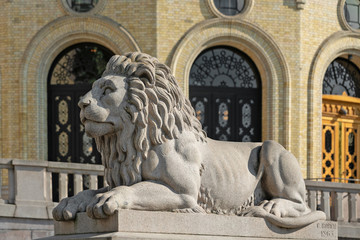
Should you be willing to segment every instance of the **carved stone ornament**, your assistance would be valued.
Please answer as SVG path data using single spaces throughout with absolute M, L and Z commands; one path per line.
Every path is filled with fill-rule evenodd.
M 304 5 L 306 4 L 306 0 L 294 0 L 296 1 L 296 5 L 297 9 L 301 10 L 304 9 Z
M 87 134 L 95 139 L 105 170 L 105 176 L 109 186 L 98 190 L 86 190 L 73 197 L 63 199 L 53 211 L 54 220 L 73 220 L 78 212 L 86 212 L 90 218 L 105 218 L 122 209 L 161 211 L 172 211 L 184 213 L 207 213 L 262 217 L 277 226 L 289 228 L 301 227 L 320 219 L 325 219 L 325 213 L 318 211 L 311 211 L 305 202 L 305 186 L 298 162 L 294 156 L 275 141 L 266 141 L 262 143 L 242 143 L 217 141 L 207 138 L 188 99 L 184 96 L 169 68 L 154 58 L 146 54 L 135 52 L 120 56 L 116 55 L 111 58 L 102 77 L 95 82 L 92 89 L 78 102 L 81 109 L 80 117 Z

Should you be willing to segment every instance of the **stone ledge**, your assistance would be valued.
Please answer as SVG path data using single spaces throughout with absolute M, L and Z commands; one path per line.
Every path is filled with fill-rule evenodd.
M 339 222 L 338 225 L 338 229 L 339 227 L 338 233 L 339 237 L 351 239 L 359 239 L 360 237 L 360 222 L 348 223 L 350 222 L 343 223 L 345 222 Z
M 15 213 L 16 206 L 13 204 L 0 203 L 0 217 L 14 217 Z
M 261 218 L 253 218 L 221 215 L 161 212 L 123 210 L 106 219 L 89 219 L 85 213 L 78 214 L 76 221 L 62 222 L 55 222 L 55 237 L 45 238 L 48 239 L 86 239 L 90 237 L 97 239 L 121 239 L 125 238 L 144 239 L 200 239 L 201 236 L 204 239 L 247 239 L 251 238 L 264 239 L 338 239 L 338 227 L 336 222 L 324 221 L 319 221 L 299 229 L 290 229 L 280 228 L 273 225 Z

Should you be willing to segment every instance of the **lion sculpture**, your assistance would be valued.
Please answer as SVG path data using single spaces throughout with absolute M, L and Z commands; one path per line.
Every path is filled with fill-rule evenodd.
M 305 185 L 296 158 L 275 141 L 267 141 L 260 143 L 220 142 L 207 138 L 188 99 L 184 96 L 169 68 L 155 58 L 143 53 L 134 52 L 121 56 L 116 55 L 111 58 L 101 78 L 94 83 L 92 89 L 78 102 L 81 109 L 80 117 L 87 134 L 95 139 L 105 170 L 105 177 L 109 186 L 98 190 L 86 190 L 74 196 L 62 200 L 53 211 L 53 218 L 58 221 L 74 219 L 77 212 L 86 212 L 90 218 L 104 218 L 121 209 L 207 213 L 235 214 L 242 216 L 254 216 L 263 217 L 277 226 L 289 228 L 300 227 L 325 218 L 325 213 L 318 211 L 312 212 L 305 202 Z

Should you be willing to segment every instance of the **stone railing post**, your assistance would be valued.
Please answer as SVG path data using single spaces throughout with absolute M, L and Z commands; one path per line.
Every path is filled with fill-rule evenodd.
M 321 200 L 321 209 L 325 212 L 326 216 L 326 219 L 329 220 L 331 219 L 330 208 L 330 192 L 325 190 L 322 191 Z
M 344 221 L 343 208 L 343 192 L 335 192 L 334 196 L 334 207 L 335 205 L 334 212 L 334 220 L 339 221 L 337 222 L 342 222 Z
M 97 176 L 98 175 L 90 174 L 90 189 L 97 189 L 97 187 L 98 181 Z
M 357 193 L 350 192 L 349 194 L 348 201 L 348 206 L 349 222 L 357 222 L 357 206 L 356 201 Z
M 317 207 L 317 194 L 315 190 L 309 190 L 309 206 L 312 211 L 315 211 Z
M 48 182 L 48 174 L 46 168 L 48 163 L 44 161 L 16 160 L 13 160 L 12 163 L 14 168 L 15 180 L 15 205 L 16 203 L 15 217 L 28 217 L 48 219 L 52 216 L 49 211 L 53 204 L 51 200 L 50 193 L 50 186 Z
M 60 200 L 64 198 L 68 197 L 68 173 L 59 173 L 59 200 Z
M 74 175 L 74 195 L 82 191 L 83 189 L 83 176 L 81 174 L 77 173 L 75 174 Z

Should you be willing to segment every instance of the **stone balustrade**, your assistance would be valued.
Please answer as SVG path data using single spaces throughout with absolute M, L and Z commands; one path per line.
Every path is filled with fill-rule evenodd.
M 12 159 L 0 159 L 0 183 L 2 183 L 0 189 L 0 217 L 26 217 L 44 219 L 52 219 L 51 212 L 55 202 L 63 198 L 74 195 L 83 190 L 85 186 L 90 189 L 95 189 L 105 185 L 105 183 L 99 183 L 97 179 L 103 175 L 103 166 L 97 165 L 40 161 L 36 161 Z M 71 180 L 73 182 L 71 191 L 69 193 L 68 184 Z M 53 191 L 57 192 L 57 199 L 53 199 Z M 53 182 L 57 183 L 57 189 L 53 189 Z
M 354 183 L 343 183 L 331 182 L 315 181 L 305 180 L 306 185 L 308 192 L 308 203 L 311 209 L 318 209 L 325 212 L 328 220 L 337 221 L 339 228 L 339 236 L 347 238 L 351 238 L 358 239 L 360 235 L 360 184 Z
M 53 191 L 58 191 L 58 198 L 61 199 L 75 194 L 86 188 L 94 189 L 106 185 L 103 182 L 103 166 L 97 165 L 40 161 L 36 161 L 12 159 L 0 159 L 0 217 L 43 219 L 52 219 L 51 211 L 57 201 L 53 197 Z M 311 209 L 320 209 L 325 212 L 328 220 L 338 221 L 339 225 L 339 236 L 348 237 L 360 237 L 360 184 L 352 184 L 304 180 L 308 191 L 308 203 Z M 73 190 L 68 191 L 68 183 L 72 181 Z M 59 189 L 51 189 L 55 180 Z
M 306 180 L 306 185 L 308 192 L 308 203 L 311 209 L 320 209 L 326 213 L 327 220 L 331 220 L 341 222 L 357 222 L 359 221 L 358 217 L 360 217 L 360 200 L 358 198 L 360 191 L 360 184 L 352 184 L 329 182 L 318 182 Z
M 84 190 L 84 185 L 88 189 L 98 189 L 99 187 L 106 186 L 106 183 L 103 178 L 104 174 L 104 169 L 102 165 L 79 164 L 75 163 L 49 162 L 48 163 L 47 171 L 51 173 L 51 179 L 58 182 L 58 191 L 59 199 L 62 199 L 66 197 L 74 195 Z M 73 181 L 73 191 L 71 192 L 68 191 L 68 186 L 69 181 Z M 103 177 L 102 178 L 102 182 L 99 182 L 99 176 Z M 58 199 L 51 199 L 56 203 Z

